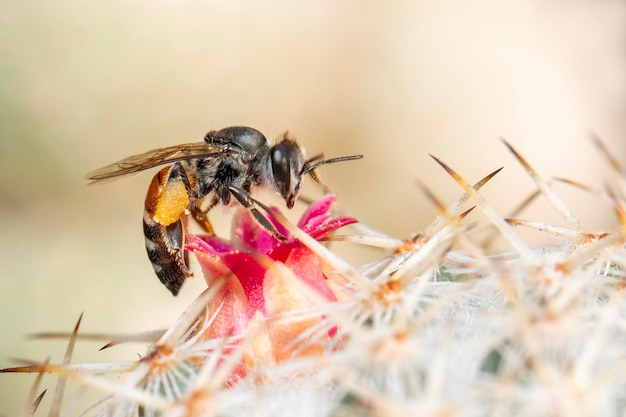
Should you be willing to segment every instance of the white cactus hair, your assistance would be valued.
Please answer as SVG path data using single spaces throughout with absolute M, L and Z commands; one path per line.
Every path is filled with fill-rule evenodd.
M 306 340 L 324 345 L 324 354 L 259 367 L 235 384 L 223 385 L 254 334 L 217 340 L 195 341 L 193 329 L 208 325 L 213 318 L 204 314 L 206 302 L 219 289 L 215 286 L 202 293 L 170 328 L 161 332 L 129 336 L 107 344 L 107 348 L 123 342 L 148 341 L 152 347 L 142 360 L 125 363 L 69 364 L 73 345 L 81 338 L 77 327 L 71 335 L 67 355 L 62 364 L 33 363 L 4 372 L 55 372 L 61 381 L 69 378 L 90 389 L 103 391 L 103 400 L 86 411 L 85 415 L 143 416 L 409 416 L 624 416 L 626 409 L 626 170 L 597 137 L 593 142 L 615 174 L 603 191 L 565 180 L 560 180 L 597 194 L 613 207 L 618 226 L 613 230 L 587 231 L 552 189 L 552 181 L 541 176 L 507 141 L 503 142 L 537 185 L 532 198 L 545 198 L 564 219 L 566 227 L 502 216 L 482 196 L 479 189 L 497 178 L 498 169 L 473 186 L 438 158 L 433 157 L 461 187 L 462 197 L 446 207 L 423 183 L 418 185 L 437 210 L 438 216 L 426 230 L 402 241 L 359 225 L 353 226 L 353 233 L 330 238 L 383 248 L 388 252 L 379 260 L 356 268 L 277 214 L 276 219 L 336 271 L 348 279 L 339 302 L 328 303 L 311 294 L 315 308 L 295 311 L 276 320 L 286 320 L 309 315 L 326 318 L 306 334 Z M 549 247 L 532 247 L 515 232 L 518 227 L 536 228 L 557 238 L 560 244 Z M 38 408 L 39 378 L 26 401 L 24 415 L 43 414 Z M 491 251 L 483 238 L 486 233 L 504 238 L 511 249 L 500 252 Z M 473 211 L 482 211 L 488 222 L 471 222 Z M 188 364 L 200 355 L 205 359 L 198 369 Z M 321 338 L 333 328 L 339 329 L 335 338 Z M 53 401 L 54 409 L 61 410 L 62 400 Z M 153 370 L 158 357 L 161 371 Z

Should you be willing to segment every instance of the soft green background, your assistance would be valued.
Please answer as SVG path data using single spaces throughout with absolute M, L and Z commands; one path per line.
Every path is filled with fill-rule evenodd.
M 71 329 L 80 312 L 85 312 L 83 331 L 128 332 L 162 327 L 171 322 L 203 286 L 199 280 L 187 286 L 176 300 L 157 282 L 145 257 L 140 223 L 143 198 L 150 173 L 103 186 L 85 188 L 84 173 L 114 160 L 155 147 L 199 140 L 205 131 L 233 124 L 254 125 L 273 139 L 288 128 L 313 154 L 324 151 L 329 157 L 363 152 L 365 160 L 322 169 L 327 183 L 340 195 L 340 208 L 373 227 L 402 238 L 426 226 L 434 213 L 415 185 L 418 178 L 449 203 L 460 191 L 426 155 L 433 152 L 473 181 L 501 165 L 508 167 L 484 192 L 503 215 L 532 190 L 532 184 L 496 138 L 506 136 L 543 174 L 565 176 L 599 186 L 606 176 L 605 164 L 585 138 L 590 129 L 601 135 L 618 156 L 625 154 L 626 110 L 625 2 L 619 1 L 403 1 L 387 3 L 367 1 L 208 1 L 139 0 L 90 2 L 37 0 L 3 3 L 0 18 L 0 290 L 0 367 L 16 365 L 10 358 L 62 361 L 63 342 L 27 340 L 26 335 L 39 331 Z M 607 204 L 563 186 L 558 187 L 574 212 L 590 229 L 615 225 Z M 0 415 L 14 416 L 25 399 L 32 376 L 0 375 Z M 75 361 L 134 358 L 143 345 L 97 354 L 100 344 L 84 343 L 77 353 Z M 539 204 L 525 218 L 554 221 L 559 218 Z M 365 255 L 341 249 L 356 263 Z

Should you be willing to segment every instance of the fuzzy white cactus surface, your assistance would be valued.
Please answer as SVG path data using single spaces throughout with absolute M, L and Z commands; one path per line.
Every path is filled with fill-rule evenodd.
M 56 373 L 60 380 L 70 379 L 90 389 L 103 391 L 102 400 L 86 411 L 84 415 L 111 416 L 496 416 L 626 416 L 626 171 L 600 146 L 615 174 L 615 181 L 598 195 L 614 207 L 618 227 L 608 231 L 588 231 L 573 217 L 546 181 L 511 146 L 505 143 L 537 184 L 536 198 L 546 198 L 570 226 L 559 227 L 500 216 L 478 192 L 498 171 L 473 186 L 438 159 L 465 194 L 447 208 L 424 186 L 423 190 L 440 214 L 427 230 L 402 241 L 371 230 L 347 217 L 333 217 L 331 210 L 336 196 L 326 196 L 312 205 L 297 225 L 290 224 L 276 208 L 265 208 L 267 216 L 286 239 L 276 239 L 243 209 L 234 216 L 233 237 L 188 236 L 185 248 L 197 257 L 208 286 L 169 329 L 153 334 L 132 335 L 106 345 L 152 339 L 145 357 L 125 363 L 41 364 L 3 370 L 7 372 Z M 341 240 L 383 248 L 386 252 L 380 260 L 356 268 L 323 246 L 328 240 Z M 518 236 L 517 227 L 530 227 L 550 234 L 561 242 L 549 247 L 531 247 Z M 39 387 L 36 381 L 23 415 L 44 414 L 36 407 Z M 488 248 L 495 237 L 504 238 L 511 249 L 501 252 Z M 69 337 L 68 360 L 80 334 L 77 328 Z M 483 213 L 488 221 L 473 222 L 474 211 Z

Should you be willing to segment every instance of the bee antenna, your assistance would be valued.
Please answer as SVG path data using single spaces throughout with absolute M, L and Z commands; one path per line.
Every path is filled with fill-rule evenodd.
M 340 157 L 333 158 L 324 160 L 318 160 L 323 157 L 322 153 L 307 160 L 305 163 L 301 174 L 303 175 L 312 173 L 315 169 L 322 165 L 352 160 L 355 160 L 363 158 L 363 155 L 355 155 Z

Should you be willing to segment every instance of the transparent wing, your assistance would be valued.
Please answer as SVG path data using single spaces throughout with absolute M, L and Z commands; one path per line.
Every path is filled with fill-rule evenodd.
M 123 176 L 136 173 L 154 167 L 188 159 L 212 157 L 220 153 L 231 152 L 232 149 L 223 145 L 211 145 L 204 142 L 195 142 L 150 150 L 144 153 L 128 157 L 109 165 L 108 165 L 86 174 L 85 178 L 91 180 L 91 184 L 114 179 Z

